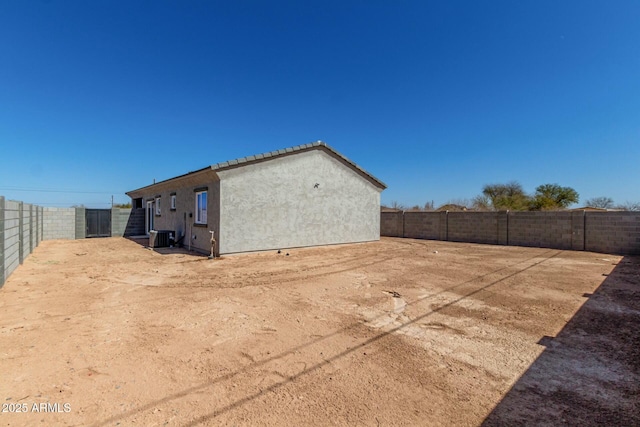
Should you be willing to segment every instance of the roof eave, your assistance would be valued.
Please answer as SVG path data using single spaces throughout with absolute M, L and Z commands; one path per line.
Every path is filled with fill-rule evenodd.
M 207 167 L 193 171 L 149 185 L 133 190 L 126 192 L 125 194 L 132 198 L 136 198 L 136 196 L 140 196 L 143 194 L 147 194 L 153 190 L 158 190 L 164 187 L 168 184 L 179 181 L 183 181 L 190 178 L 209 172 L 213 173 L 213 178 L 217 178 L 217 175 L 211 166 L 207 166 Z
M 287 156 L 316 149 L 324 149 L 350 167 L 374 185 L 382 190 L 387 188 L 386 184 L 380 180 L 321 140 L 315 142 L 301 145 L 285 149 L 273 151 L 219 163 L 212 165 L 211 168 L 216 171 L 222 171 L 246 166 L 252 164 L 270 160 L 274 158 Z
M 195 175 L 211 171 L 217 176 L 216 172 L 245 166 L 271 160 L 274 158 L 295 154 L 316 149 L 323 149 L 345 164 L 382 191 L 388 187 L 381 181 L 361 167 L 334 149 L 323 141 L 314 142 L 297 146 L 261 154 L 254 155 L 219 163 L 172 178 L 124 193 L 133 198 L 139 197 L 143 194 L 146 194 L 152 190 L 158 191 L 170 183 L 187 179 Z

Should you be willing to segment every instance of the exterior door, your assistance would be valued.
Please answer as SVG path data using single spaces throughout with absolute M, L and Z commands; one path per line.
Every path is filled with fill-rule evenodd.
M 146 206 L 145 225 L 145 231 L 148 236 L 150 232 L 148 231 L 153 230 L 154 225 L 153 224 L 154 213 L 155 209 L 155 205 L 154 201 L 148 201 Z

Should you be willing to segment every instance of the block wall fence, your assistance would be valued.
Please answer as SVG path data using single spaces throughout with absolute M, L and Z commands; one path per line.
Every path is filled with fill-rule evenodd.
M 578 211 L 538 212 L 424 212 L 398 211 L 394 212 L 381 212 L 380 232 L 383 236 L 504 245 L 542 247 L 572 250 L 579 250 L 626 255 L 640 255 L 640 212 L 600 212 Z M 86 236 L 85 208 L 62 208 L 42 207 L 17 201 L 7 200 L 0 195 L 0 288 L 13 272 L 43 240 L 62 239 L 82 239 Z M 144 209 L 125 209 L 113 208 L 111 212 L 111 236 L 130 236 L 144 234 Z
M 573 250 L 580 250 L 623 255 L 640 255 L 640 212 L 601 212 L 579 211 L 527 212 L 436 212 L 398 211 L 396 212 L 381 212 L 381 235 L 383 236 L 504 245 L 539 247 Z
M 22 202 L 7 200 L 0 195 L 0 288 L 9 276 L 26 258 L 38 245 L 43 239 L 43 208 Z
M 78 239 L 85 238 L 86 233 L 85 214 L 85 208 L 64 208 L 42 207 L 17 201 L 7 200 L 0 195 L 0 289 L 13 271 L 24 261 L 43 240 L 64 239 Z M 144 209 L 128 209 L 112 208 L 111 213 L 111 236 L 128 236 L 144 234 Z

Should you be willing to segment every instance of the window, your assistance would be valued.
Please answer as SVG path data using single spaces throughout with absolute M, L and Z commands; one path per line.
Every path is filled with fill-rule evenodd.
M 170 204 L 171 202 L 170 209 L 172 210 L 176 210 L 176 195 L 174 194 L 172 194 Z
M 207 191 L 196 192 L 196 213 L 195 224 L 207 224 Z
M 161 215 L 160 198 L 161 197 L 156 197 L 155 202 L 155 213 L 157 216 Z

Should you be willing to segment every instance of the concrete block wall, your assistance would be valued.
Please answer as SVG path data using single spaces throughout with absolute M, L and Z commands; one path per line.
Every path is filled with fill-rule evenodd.
M 596 212 L 574 211 L 532 212 L 410 212 L 381 212 L 381 235 L 386 236 L 507 245 L 541 247 L 572 250 L 583 250 L 619 254 L 640 254 L 640 212 Z
M 381 218 L 380 233 L 382 236 L 399 237 L 403 237 L 403 211 L 398 211 L 396 212 L 381 212 Z
M 20 265 L 20 202 L 6 200 L 1 207 L 3 211 L 3 235 L 3 284 L 7 277 Z
M 585 211 L 576 211 L 571 213 L 572 231 L 572 245 L 571 250 L 585 250 Z
M 4 197 L 0 196 L 0 288 L 9 276 L 29 255 L 35 249 L 42 239 L 42 208 L 17 201 L 6 200 Z
M 76 239 L 76 208 L 45 207 L 43 217 L 43 240 L 64 239 Z
M 133 209 L 113 208 L 111 216 L 111 236 L 132 236 L 145 234 L 145 208 L 137 209 Z
M 38 233 L 37 226 L 37 216 L 38 206 L 31 205 L 30 214 L 30 222 L 31 226 L 30 239 L 31 253 L 38 245 L 37 237 Z
M 447 215 L 447 240 L 451 241 L 492 244 L 498 244 L 498 217 L 497 212 L 475 212 L 471 215 L 466 212 L 449 212 Z
M 439 240 L 441 237 L 441 214 L 446 214 L 446 212 L 429 212 L 409 211 L 404 214 L 404 237 Z M 402 220 L 401 214 L 397 219 Z
M 586 212 L 584 220 L 585 230 L 584 249 L 589 251 L 609 253 L 630 254 L 640 254 L 640 212 Z
M 125 231 L 131 211 L 131 209 L 112 208 L 111 213 L 111 235 L 120 237 L 124 236 Z
M 496 212 L 497 232 L 497 244 L 502 245 L 509 245 L 509 211 L 500 211 Z
M 62 239 L 80 239 L 86 237 L 86 208 L 45 208 L 17 201 L 7 200 L 0 195 L 0 288 L 9 276 L 35 249 L 43 240 Z M 144 235 L 145 213 L 144 209 L 121 209 L 115 208 L 111 210 L 112 222 L 112 236 Z
M 124 230 L 124 236 L 139 236 L 145 234 L 145 208 L 140 208 L 138 209 L 132 209 L 130 210 L 125 229 Z
M 573 231 L 572 222 L 572 212 L 552 212 L 509 212 L 508 235 L 508 245 L 523 246 L 544 247 L 562 249 L 572 249 L 572 235 Z
M 30 224 L 31 216 L 31 205 L 26 204 L 22 204 L 21 209 L 22 209 L 21 216 L 21 234 L 20 238 L 21 244 L 21 264 L 27 256 L 31 253 L 31 222 Z
M 77 207 L 79 208 L 75 208 L 75 239 L 82 239 L 86 237 L 86 208 L 82 207 Z
M 48 207 L 43 209 L 43 233 L 42 240 L 65 239 L 81 239 L 86 237 L 86 208 L 58 208 Z M 123 236 L 144 234 L 144 209 L 129 209 L 113 208 L 111 211 L 111 236 Z

